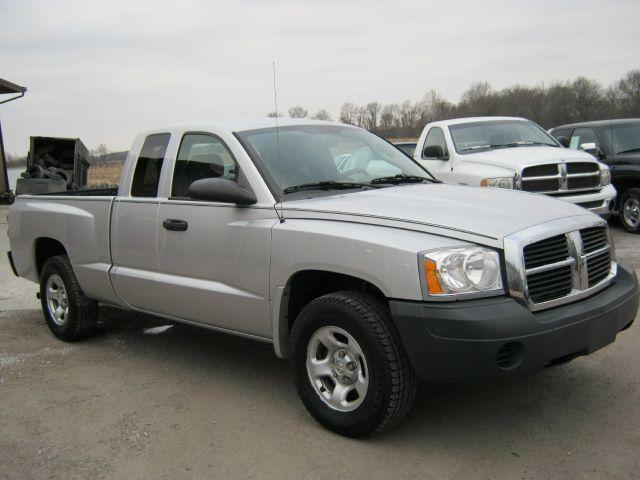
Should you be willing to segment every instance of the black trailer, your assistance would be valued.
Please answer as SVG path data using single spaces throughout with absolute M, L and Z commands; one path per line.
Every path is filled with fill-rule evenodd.
M 30 139 L 30 146 L 27 161 L 27 169 L 17 181 L 16 190 L 16 195 L 27 193 L 47 193 L 83 189 L 87 184 L 88 161 L 89 151 L 79 138 L 68 138 L 33 136 Z
M 13 195 L 10 189 L 7 170 L 6 159 L 3 140 L 1 124 L 0 125 L 0 203 L 11 203 L 13 199 Z M 0 78 L 0 95 L 14 94 L 13 97 L 6 99 L 0 100 L 0 104 L 8 102 L 22 97 L 27 90 L 26 88 Z

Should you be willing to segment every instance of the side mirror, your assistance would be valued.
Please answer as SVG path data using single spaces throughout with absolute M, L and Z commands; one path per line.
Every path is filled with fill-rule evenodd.
M 215 177 L 211 178 L 207 178 L 194 181 L 188 188 L 189 197 L 193 199 L 242 205 L 248 205 L 255 204 L 257 200 L 253 192 L 240 186 L 235 182 L 222 178 Z
M 587 142 L 589 143 L 584 143 L 580 145 L 579 149 L 588 153 L 596 157 L 596 158 L 600 158 L 601 156 L 601 152 L 599 148 L 596 144 L 595 142 Z
M 562 146 L 566 148 L 569 148 L 570 144 L 570 140 L 568 137 L 564 136 L 561 136 L 557 137 L 557 139 Z
M 424 148 L 423 157 L 428 158 L 433 158 L 443 160 L 448 160 L 448 155 L 445 159 L 445 156 L 442 147 L 438 145 L 432 145 Z

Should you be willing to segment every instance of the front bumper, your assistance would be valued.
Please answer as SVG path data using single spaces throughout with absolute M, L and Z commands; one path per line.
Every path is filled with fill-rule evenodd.
M 390 310 L 413 368 L 421 379 L 431 381 L 467 381 L 505 377 L 540 371 L 547 366 L 591 353 L 613 342 L 619 332 L 632 324 L 637 313 L 639 298 L 638 281 L 633 271 L 619 266 L 617 281 L 609 287 L 586 299 L 559 307 L 534 313 L 509 297 L 501 297 L 445 303 L 427 303 L 403 301 L 390 301 Z
M 612 214 L 615 205 L 616 191 L 613 185 L 609 184 L 601 188 L 598 192 L 583 194 L 579 194 L 564 196 L 551 196 L 554 198 L 581 206 L 594 213 L 606 219 Z

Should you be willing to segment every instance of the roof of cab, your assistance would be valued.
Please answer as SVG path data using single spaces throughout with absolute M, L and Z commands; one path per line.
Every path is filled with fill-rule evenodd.
M 433 122 L 442 125 L 454 125 L 468 123 L 470 123 L 496 121 L 514 120 L 519 121 L 528 121 L 527 119 L 520 117 L 496 116 L 480 116 L 476 117 L 467 117 L 451 119 L 444 120 Z
M 564 128 L 586 127 L 591 126 L 602 126 L 623 124 L 631 122 L 636 122 L 640 121 L 640 118 L 626 118 L 622 119 L 617 119 L 601 120 L 566 124 L 554 127 L 549 130 L 554 130 Z
M 222 130 L 230 133 L 265 128 L 283 127 L 301 125 L 319 125 L 338 126 L 353 127 L 353 126 L 338 122 L 307 119 L 299 119 L 279 117 L 276 124 L 276 118 L 264 117 L 262 118 L 236 119 L 231 119 L 200 122 L 192 124 L 186 124 L 172 125 L 150 129 L 141 133 L 145 135 L 156 133 L 161 133 L 171 131 L 195 131 Z

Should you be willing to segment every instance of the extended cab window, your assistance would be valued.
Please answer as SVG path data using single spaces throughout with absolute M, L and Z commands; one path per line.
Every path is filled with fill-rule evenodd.
M 197 180 L 208 178 L 224 178 L 235 181 L 237 176 L 237 168 L 233 156 L 224 143 L 217 137 L 207 134 L 186 134 L 183 138 L 177 157 L 172 185 L 172 197 L 188 197 L 188 190 L 190 185 Z
M 431 146 L 439 146 L 442 150 L 443 154 L 443 158 L 448 158 L 449 155 L 444 134 L 443 130 L 439 127 L 432 127 L 429 131 L 426 138 L 423 150 L 422 158 L 429 158 L 424 156 L 424 149 Z
M 158 193 L 158 188 L 161 170 L 166 151 L 170 138 L 170 134 L 155 134 L 147 136 L 143 145 L 137 161 L 132 182 L 131 191 L 131 196 L 136 197 L 157 197 Z

